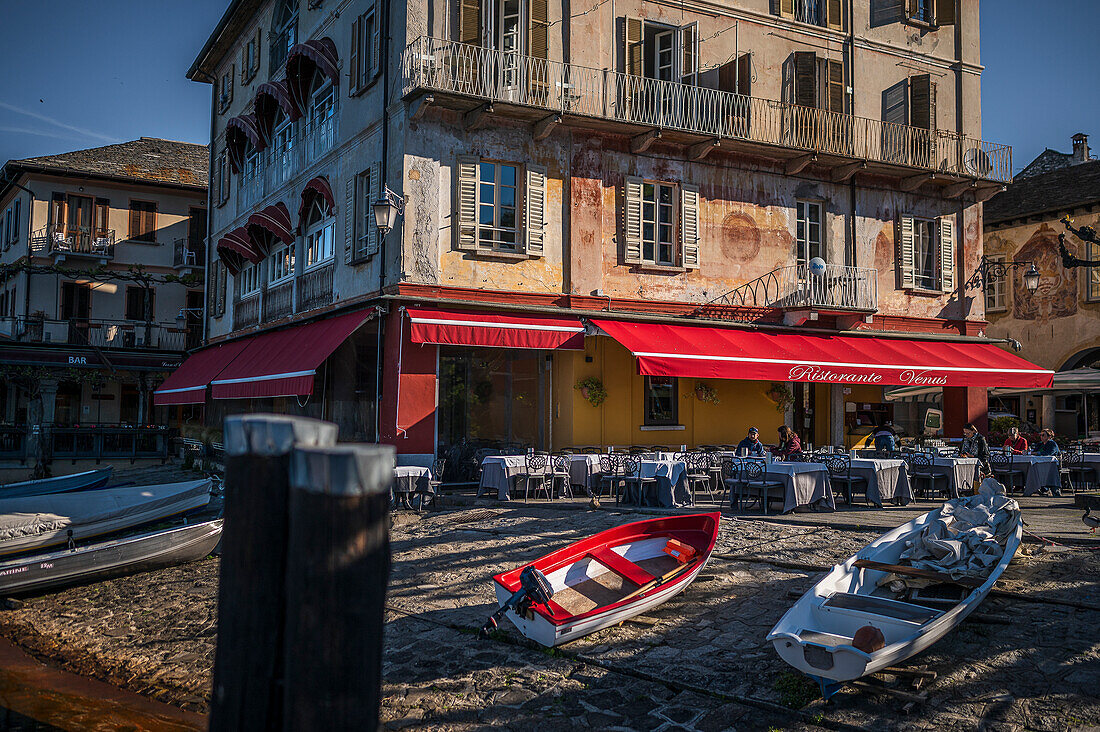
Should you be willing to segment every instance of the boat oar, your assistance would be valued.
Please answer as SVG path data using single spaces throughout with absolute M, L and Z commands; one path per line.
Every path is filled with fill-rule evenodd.
M 676 567 L 663 575 L 648 582 L 638 588 L 617 602 L 621 602 L 630 599 L 658 586 L 678 575 L 683 573 L 694 566 L 693 562 L 688 564 Z

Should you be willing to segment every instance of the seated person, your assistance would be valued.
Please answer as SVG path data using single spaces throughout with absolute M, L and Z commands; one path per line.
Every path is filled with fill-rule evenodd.
M 800 440 L 798 436 L 792 429 L 785 425 L 778 428 L 780 443 L 778 446 L 771 448 L 772 454 L 780 460 L 787 460 L 796 455 L 801 455 L 802 451 Z
M 1003 445 L 1004 448 L 1010 449 L 1013 454 L 1025 454 L 1028 450 L 1028 442 L 1019 432 L 1018 427 L 1013 426 L 1009 429 L 1009 433 Z
M 742 455 L 742 450 L 746 450 L 745 455 L 764 457 L 765 453 L 764 445 L 759 441 L 759 430 L 755 427 L 750 427 L 747 436 L 738 443 L 737 448 L 737 453 Z
M 1060 454 L 1060 449 L 1054 439 L 1053 431 L 1049 429 L 1045 429 L 1040 432 L 1040 443 L 1034 447 L 1034 455 L 1045 456 L 1056 456 Z

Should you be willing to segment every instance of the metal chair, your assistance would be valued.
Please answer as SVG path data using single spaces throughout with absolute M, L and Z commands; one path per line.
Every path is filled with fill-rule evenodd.
M 703 453 L 707 460 L 707 466 L 706 471 L 711 479 L 711 485 L 717 489 L 724 485 L 724 475 L 722 469 L 723 457 L 720 452 Z
M 600 477 L 597 489 L 597 497 L 602 497 L 605 484 L 608 489 L 608 495 L 615 495 L 618 504 L 620 494 L 616 486 L 621 485 L 622 475 L 622 465 L 623 461 L 621 453 L 599 453 L 600 465 Z
M 778 498 L 784 501 L 786 488 L 783 482 L 768 479 L 765 463 L 757 460 L 744 460 L 742 474 L 745 494 L 756 493 L 756 499 L 761 502 L 763 513 L 767 516 L 769 500 L 773 497 L 773 491 L 777 492 Z
M 550 476 L 552 497 L 563 496 L 567 494 L 569 498 L 573 498 L 569 469 L 571 461 L 570 453 L 559 453 L 551 456 L 550 461 L 551 467 Z M 556 489 L 557 485 L 560 480 L 562 488 L 560 494 Z
M 998 450 L 990 453 L 990 463 L 994 477 L 1005 485 L 1007 494 L 1011 494 L 1018 478 L 1022 494 L 1026 481 L 1026 474 L 1024 470 L 1014 468 L 1013 456 Z
M 846 504 L 852 506 L 852 493 L 861 488 L 865 498 L 865 503 L 869 503 L 867 496 L 868 480 L 861 476 L 853 476 L 850 455 L 829 455 L 825 463 L 830 475 L 830 481 L 834 486 L 838 484 L 843 487 Z
M 942 494 L 943 498 L 948 498 L 950 481 L 947 474 L 934 472 L 934 464 L 933 459 L 930 455 L 922 453 L 909 453 L 905 457 L 910 480 L 912 484 L 914 496 L 920 498 L 928 498 L 930 494 Z
M 640 472 L 641 460 L 632 454 L 623 457 L 622 472 L 622 478 L 624 485 L 624 490 L 636 485 L 637 491 L 637 506 L 642 507 L 647 499 L 645 490 L 647 486 L 656 486 L 658 480 L 654 477 L 643 477 Z
M 685 453 L 682 458 L 686 468 L 685 478 L 692 496 L 692 504 L 696 503 L 697 486 L 702 484 L 709 500 L 713 500 L 713 492 L 711 488 L 711 477 L 709 472 L 709 461 L 706 453 Z
M 547 472 L 549 457 L 547 453 L 530 452 L 525 455 L 525 472 L 517 477 L 524 480 L 524 499 L 526 503 L 531 487 L 531 483 L 535 484 L 535 496 L 537 499 L 540 488 L 546 494 L 547 499 L 552 499 L 551 491 L 547 485 L 547 480 L 550 476 Z
M 744 483 L 742 474 L 744 461 L 737 457 L 725 457 L 720 460 L 720 473 L 722 482 L 726 487 L 726 494 L 723 500 L 728 499 L 732 510 L 740 511 Z M 735 489 L 737 494 L 737 504 L 734 508 L 733 498 Z
M 441 489 L 443 476 L 446 464 L 446 458 L 441 457 L 434 460 L 431 469 L 431 473 L 432 477 L 429 481 L 429 485 L 432 491 L 433 498 L 431 499 L 438 505 L 442 505 L 443 501 L 443 494 Z
M 1096 478 L 1096 470 L 1090 465 L 1085 463 L 1082 450 L 1078 447 L 1069 449 L 1060 456 L 1060 473 L 1064 477 L 1063 486 L 1067 486 L 1072 493 L 1076 494 L 1076 487 L 1091 488 Z

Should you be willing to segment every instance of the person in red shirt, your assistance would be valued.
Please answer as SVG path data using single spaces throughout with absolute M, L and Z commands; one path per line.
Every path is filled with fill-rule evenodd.
M 799 437 L 792 429 L 785 425 L 778 428 L 778 432 L 780 440 L 780 444 L 776 447 L 771 448 L 772 454 L 781 460 L 788 460 L 792 455 L 801 454 L 802 450 Z
M 1003 447 L 1012 449 L 1013 454 L 1023 454 L 1027 452 L 1028 448 L 1028 442 L 1019 432 L 1018 427 L 1014 426 L 1009 429 L 1009 434 L 1004 443 Z

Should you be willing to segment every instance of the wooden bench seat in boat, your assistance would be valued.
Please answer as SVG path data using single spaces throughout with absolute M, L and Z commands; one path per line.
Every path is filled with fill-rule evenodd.
M 592 551 L 588 552 L 587 556 L 597 561 L 636 585 L 641 586 L 655 579 L 653 575 L 607 547 L 601 547 Z
M 845 645 L 851 645 L 853 642 L 853 637 L 819 631 L 805 629 L 801 629 L 798 633 L 799 638 L 808 643 L 813 643 L 829 647 L 835 647 Z
M 913 604 L 870 595 L 852 593 L 836 592 L 822 603 L 822 608 L 844 610 L 879 616 L 908 623 L 923 624 L 940 615 L 942 611 L 935 609 Z

